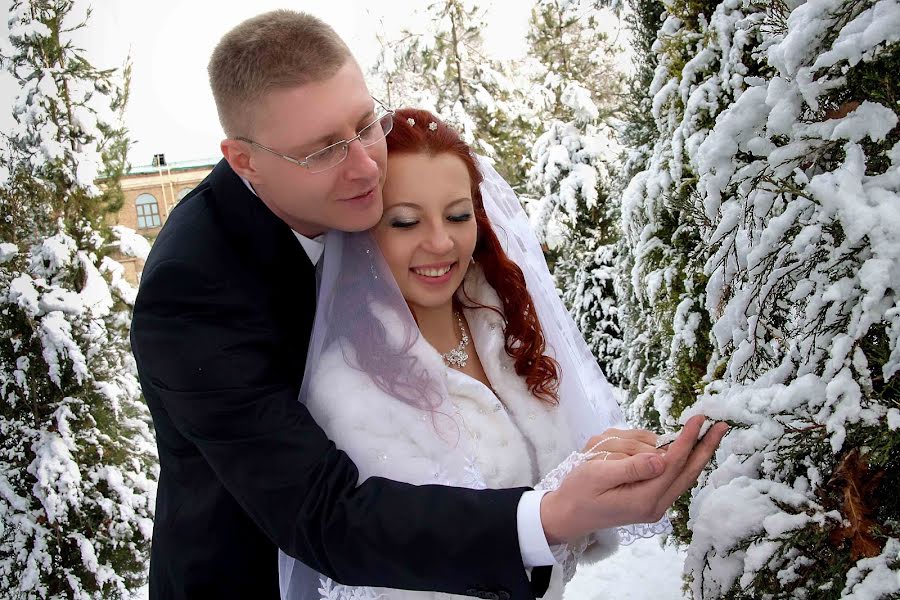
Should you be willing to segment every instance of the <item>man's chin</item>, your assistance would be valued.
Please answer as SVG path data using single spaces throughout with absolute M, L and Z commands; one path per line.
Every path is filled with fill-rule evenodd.
M 371 229 L 377 225 L 381 218 L 383 211 L 383 206 L 380 197 L 364 210 L 359 210 L 343 211 L 341 222 L 334 224 L 333 228 L 343 231 L 350 232 L 359 232 Z
M 380 219 L 380 215 L 368 218 L 358 214 L 355 219 L 345 219 L 338 223 L 331 224 L 328 228 L 334 230 L 350 233 L 355 233 L 369 230 L 376 226 Z
M 358 232 L 367 231 L 374 228 L 378 223 L 380 219 L 380 215 L 379 217 L 372 219 L 367 220 L 351 228 L 347 228 L 346 231 L 351 232 Z

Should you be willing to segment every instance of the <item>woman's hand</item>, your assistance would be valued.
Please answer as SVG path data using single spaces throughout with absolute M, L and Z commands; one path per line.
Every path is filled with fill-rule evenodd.
M 592 459 L 607 460 L 621 459 L 643 453 L 650 453 L 664 455 L 666 450 L 656 448 L 657 435 L 651 431 L 640 429 L 630 429 L 624 430 L 611 428 L 599 435 L 591 438 L 581 452 L 596 454 Z

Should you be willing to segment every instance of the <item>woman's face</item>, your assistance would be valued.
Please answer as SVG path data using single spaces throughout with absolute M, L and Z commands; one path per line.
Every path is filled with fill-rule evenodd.
M 401 153 L 388 156 L 388 175 L 383 189 L 384 209 L 383 217 L 374 230 L 375 237 L 404 297 L 414 312 L 419 308 L 437 308 L 450 303 L 466 272 L 476 244 L 477 232 L 469 175 L 464 162 L 454 155 L 445 153 L 434 156 L 422 153 Z

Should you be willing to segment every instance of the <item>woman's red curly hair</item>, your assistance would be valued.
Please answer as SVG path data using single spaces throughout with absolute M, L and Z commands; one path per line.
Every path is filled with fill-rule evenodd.
M 410 108 L 402 108 L 395 111 L 393 128 L 387 137 L 388 154 L 409 153 L 425 153 L 430 155 L 451 154 L 461 159 L 468 170 L 478 234 L 473 257 L 483 270 L 487 281 L 499 296 L 504 319 L 505 350 L 514 360 L 516 374 L 524 378 L 531 392 L 541 400 L 551 404 L 558 403 L 559 367 L 554 359 L 544 354 L 546 347 L 543 331 L 521 269 L 507 257 L 491 225 L 484 208 L 480 185 L 483 179 L 471 149 L 452 128 L 428 111 Z M 487 309 L 492 308 L 481 305 L 466 297 L 466 307 Z

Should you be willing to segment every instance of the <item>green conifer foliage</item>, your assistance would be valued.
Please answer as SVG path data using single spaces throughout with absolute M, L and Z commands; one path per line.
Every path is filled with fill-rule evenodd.
M 515 81 L 514 65 L 503 64 L 486 54 L 483 41 L 484 13 L 478 6 L 466 0 L 439 0 L 429 5 L 426 12 L 429 24 L 425 33 L 404 31 L 397 40 L 381 39 L 381 52 L 372 73 L 393 106 L 411 106 L 430 110 L 455 127 L 475 151 L 493 160 L 498 171 L 514 189 L 521 189 L 524 181 L 524 158 L 533 139 L 529 114 L 522 89 Z
M 900 592 L 900 508 L 896 493 L 900 480 L 900 312 L 896 290 L 900 289 L 900 115 L 897 91 L 900 6 L 889 0 L 813 0 L 796 3 L 729 1 L 707 6 L 670 0 L 653 49 L 658 63 L 649 92 L 657 132 L 648 155 L 624 194 L 625 254 L 631 273 L 625 332 L 633 378 L 632 412 L 665 425 L 699 412 L 732 424 L 713 465 L 674 516 L 680 538 L 689 543 L 686 570 L 694 598 L 896 598 Z
M 622 153 L 615 125 L 622 92 L 621 79 L 614 65 L 616 50 L 600 27 L 602 19 L 610 17 L 601 2 L 571 2 L 563 0 L 544 0 L 533 9 L 529 36 L 531 58 L 535 62 L 533 91 L 529 94 L 544 128 L 532 151 L 528 190 L 536 199 L 530 205 L 532 223 L 536 232 L 546 246 L 557 284 L 572 315 L 607 377 L 615 384 L 621 384 L 624 367 L 622 360 L 623 352 L 615 285 L 618 276 L 615 270 L 619 232 L 619 212 L 613 188 Z
M 108 256 L 115 246 L 103 218 L 122 201 L 117 178 L 124 168 L 127 145 L 120 112 L 127 96 L 127 71 L 97 71 L 71 42 L 71 33 L 84 26 L 91 13 L 78 17 L 74 2 L 62 0 L 13 1 L 10 11 L 10 49 L 1 59 L 21 87 L 13 112 L 17 126 L 7 135 L 2 167 L 10 175 L 0 186 L 0 334 L 0 596 L 19 598 L 129 598 L 145 581 L 155 493 L 156 456 L 148 411 L 143 404 L 128 341 L 129 310 L 136 291 L 124 279 L 124 268 Z

